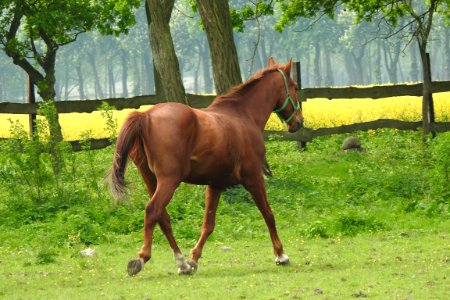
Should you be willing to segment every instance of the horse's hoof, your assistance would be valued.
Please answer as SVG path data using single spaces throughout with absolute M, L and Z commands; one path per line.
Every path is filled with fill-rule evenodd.
M 181 275 L 192 275 L 193 273 L 192 268 L 178 268 L 178 274 Z
M 193 272 L 194 273 L 196 272 L 198 268 L 198 264 L 196 262 L 192 261 L 188 261 L 186 262 L 190 265 Z
M 178 274 L 181 275 L 190 275 L 194 274 L 197 270 L 198 266 L 197 263 L 196 263 L 192 261 L 187 261 L 183 266 L 178 269 Z
M 143 268 L 144 266 L 144 262 L 142 258 L 138 258 L 140 259 L 136 259 L 129 261 L 128 266 L 128 272 L 129 276 L 133 276 L 140 272 Z
M 276 258 L 275 261 L 276 264 L 279 265 L 285 266 L 290 265 L 290 262 L 288 256 L 284 254 L 282 254 L 282 255 Z

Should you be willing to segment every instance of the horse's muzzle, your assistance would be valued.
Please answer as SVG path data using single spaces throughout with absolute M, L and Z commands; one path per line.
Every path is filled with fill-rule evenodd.
M 303 127 L 303 121 L 296 121 L 293 125 L 288 127 L 288 131 L 291 133 L 293 133 L 297 131 Z

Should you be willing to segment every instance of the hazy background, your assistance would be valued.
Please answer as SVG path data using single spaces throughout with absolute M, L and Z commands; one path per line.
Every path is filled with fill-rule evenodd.
M 265 66 L 269 56 L 275 57 L 278 61 L 286 62 L 289 57 L 301 62 L 302 87 L 339 86 L 415 82 L 421 80 L 421 63 L 416 41 L 411 39 L 411 35 L 407 30 L 388 39 L 385 37 L 393 31 L 383 21 L 371 23 L 353 24 L 353 17 L 349 12 L 336 11 L 335 21 L 325 17 L 315 20 L 301 20 L 281 33 L 272 28 L 278 16 L 269 16 L 246 22 L 244 32 L 234 32 L 243 78 L 247 78 L 256 70 Z M 76 42 L 59 48 L 57 62 L 57 100 L 78 99 L 96 99 L 118 97 L 127 97 L 154 93 L 153 67 L 144 8 L 140 7 L 136 14 L 137 23 L 127 36 L 123 35 L 119 37 L 102 36 L 96 32 L 85 33 L 79 36 Z M 175 6 L 172 16 L 171 29 L 179 61 L 186 93 L 214 93 L 214 88 L 207 40 L 205 34 L 199 27 L 200 17 L 179 1 Z M 436 14 L 428 50 L 431 54 L 432 80 L 450 80 L 450 28 L 444 26 L 444 19 Z M 26 102 L 26 77 L 24 71 L 13 64 L 11 59 L 1 52 L 0 57 L 0 102 Z M 239 1 L 232 1 L 237 5 Z

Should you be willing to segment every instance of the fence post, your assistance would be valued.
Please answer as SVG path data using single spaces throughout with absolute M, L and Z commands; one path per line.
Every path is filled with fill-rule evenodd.
M 32 103 L 32 104 L 36 103 L 35 94 L 34 84 L 31 80 L 30 76 L 27 73 L 27 93 L 28 103 Z M 36 129 L 36 114 L 31 113 L 30 115 L 29 113 L 29 126 L 30 138 L 32 139 L 34 135 L 34 133 Z
M 300 62 L 294 62 L 293 65 L 293 69 L 292 73 L 293 73 L 292 77 L 295 82 L 296 82 L 297 86 L 297 90 L 301 90 L 302 86 L 301 77 L 301 66 Z M 300 101 L 299 103 L 301 106 L 301 99 L 298 100 Z
M 293 80 L 297 83 L 297 90 L 301 90 L 302 86 L 301 75 L 301 66 L 300 62 L 294 62 L 293 67 L 293 77 L 292 75 Z M 306 149 L 306 141 L 298 141 L 297 143 L 300 150 L 302 150 Z M 302 109 L 302 99 L 297 99 L 300 106 L 300 109 Z
M 429 103 L 429 120 L 431 129 L 431 133 L 433 138 L 436 136 L 436 132 L 434 129 L 435 117 L 434 104 L 432 91 L 429 91 L 429 94 L 427 95 L 427 99 Z M 429 53 L 426 53 L 426 57 L 428 64 L 429 65 L 431 69 L 430 59 L 430 57 Z M 429 81 L 432 82 L 431 73 L 431 71 L 430 70 L 429 77 Z

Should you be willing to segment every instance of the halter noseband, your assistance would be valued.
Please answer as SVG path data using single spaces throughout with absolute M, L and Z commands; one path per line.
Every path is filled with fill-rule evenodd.
M 284 87 L 285 85 L 286 95 L 287 95 L 285 100 L 283 104 L 280 108 L 272 110 L 274 111 L 278 116 L 281 120 L 283 120 L 282 116 L 280 114 L 287 106 L 289 102 L 290 102 L 294 110 L 292 114 L 286 119 L 284 121 L 287 123 L 295 116 L 296 112 L 300 109 L 300 105 L 299 103 L 295 104 L 295 103 L 289 92 L 287 81 L 286 77 L 283 71 L 279 69 L 277 69 L 281 74 L 283 79 Z

